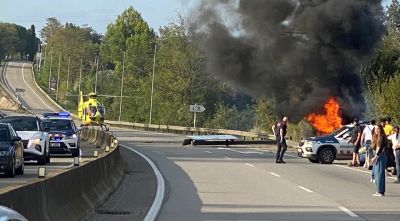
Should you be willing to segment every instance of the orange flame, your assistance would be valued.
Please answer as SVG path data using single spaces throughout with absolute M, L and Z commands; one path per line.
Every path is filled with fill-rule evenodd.
M 335 98 L 330 98 L 326 104 L 324 106 L 325 112 L 327 113 L 323 114 L 318 114 L 312 113 L 305 117 L 310 123 L 317 131 L 317 132 L 322 134 L 326 134 L 330 133 L 339 128 L 342 126 L 342 119 L 340 115 L 340 106 L 338 102 L 337 102 Z

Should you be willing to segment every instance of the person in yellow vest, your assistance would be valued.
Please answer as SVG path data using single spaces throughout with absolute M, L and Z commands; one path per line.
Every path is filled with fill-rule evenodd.
M 384 133 L 385 131 L 386 136 L 389 136 L 393 134 L 394 132 L 394 128 L 391 124 L 391 117 L 387 117 L 385 120 Z

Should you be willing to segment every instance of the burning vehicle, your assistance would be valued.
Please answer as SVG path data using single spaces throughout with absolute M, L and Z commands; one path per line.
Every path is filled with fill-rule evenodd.
M 352 159 L 353 144 L 349 143 L 354 125 L 352 124 L 342 126 L 342 121 L 339 102 L 334 98 L 330 98 L 324 106 L 325 114 L 309 114 L 306 118 L 319 134 L 323 134 L 320 136 L 312 137 L 301 140 L 298 146 L 298 156 L 308 158 L 310 162 L 314 163 L 331 164 L 334 160 L 339 159 L 348 160 Z

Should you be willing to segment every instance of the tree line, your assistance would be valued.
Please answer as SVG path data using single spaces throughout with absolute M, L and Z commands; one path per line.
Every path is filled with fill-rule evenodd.
M 39 39 L 36 36 L 35 30 L 35 26 L 31 25 L 30 29 L 26 29 L 26 28 L 15 24 L 5 23 L 0 23 L 0 60 L 7 58 L 17 57 L 21 59 L 27 59 L 33 61 L 37 51 L 39 43 Z

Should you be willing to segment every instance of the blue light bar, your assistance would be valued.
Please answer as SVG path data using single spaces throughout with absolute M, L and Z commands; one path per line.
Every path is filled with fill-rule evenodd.
M 58 116 L 67 117 L 71 116 L 70 115 L 70 113 L 68 112 L 60 112 L 59 111 Z
M 68 112 L 60 112 L 56 113 L 45 113 L 41 114 L 44 115 L 42 116 L 46 118 L 49 117 L 63 117 L 68 118 L 70 117 L 70 113 Z

